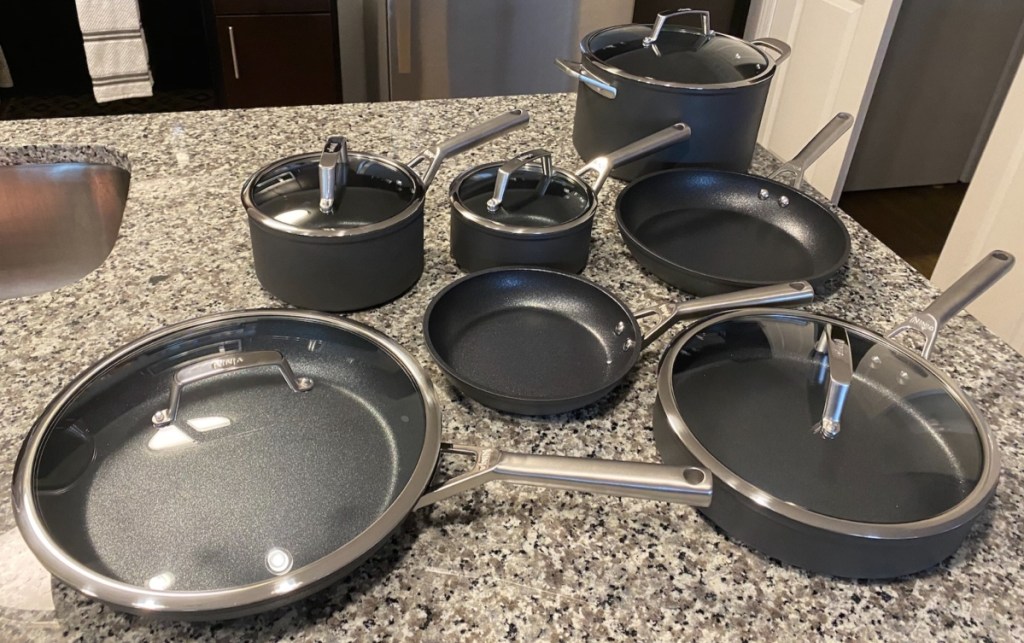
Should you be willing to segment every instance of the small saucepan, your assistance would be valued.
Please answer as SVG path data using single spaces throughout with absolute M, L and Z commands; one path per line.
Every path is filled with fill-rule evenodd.
M 993 252 L 928 307 L 884 337 L 849 322 L 800 311 L 763 309 L 734 311 L 710 317 L 688 328 L 666 351 L 659 371 L 653 424 L 660 455 L 668 464 L 704 466 L 714 474 L 714 504 L 702 512 L 728 535 L 778 559 L 812 571 L 853 578 L 892 578 L 927 569 L 955 552 L 996 490 L 999 457 L 984 418 L 967 396 L 949 377 L 927 360 L 938 328 L 1009 270 L 1014 260 L 1007 252 Z M 893 339 L 910 330 L 925 337 L 920 353 Z
M 613 168 L 689 138 L 691 129 L 683 123 L 677 124 L 592 160 L 574 173 L 553 166 L 550 152 L 539 149 L 520 154 L 507 161 L 482 165 L 466 171 L 453 181 L 450 191 L 451 213 L 451 254 L 462 270 L 470 272 L 496 267 L 515 265 L 539 266 L 577 273 L 583 270 L 588 260 L 593 219 L 599 203 L 598 194 Z M 593 184 L 588 184 L 583 177 L 590 172 L 596 173 Z
M 249 218 L 255 272 L 264 288 L 278 298 L 297 307 L 336 312 L 359 310 L 383 304 L 401 295 L 418 281 L 424 267 L 424 196 L 443 160 L 476 147 L 528 122 L 528 113 L 517 109 L 488 121 L 417 155 L 408 165 L 378 154 L 349 151 L 344 137 L 329 137 L 322 153 L 303 154 L 282 159 L 260 169 L 243 186 L 241 198 Z M 426 161 L 427 167 L 422 177 L 413 168 Z
M 656 307 L 634 313 L 618 298 L 600 285 L 574 274 L 542 268 L 521 267 L 491 269 L 465 275 L 436 293 L 424 314 L 424 332 L 427 348 L 451 382 L 470 397 L 491 408 L 516 414 L 539 415 L 567 412 L 595 402 L 615 388 L 633 368 L 645 348 L 678 321 L 720 311 L 747 306 L 776 305 L 810 302 L 814 294 L 810 285 L 803 282 L 776 285 Z M 637 320 L 650 317 L 654 324 L 646 333 Z

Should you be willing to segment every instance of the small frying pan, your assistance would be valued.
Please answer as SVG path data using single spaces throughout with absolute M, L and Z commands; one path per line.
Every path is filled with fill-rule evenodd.
M 808 281 L 817 289 L 846 264 L 850 249 L 850 237 L 843 223 L 831 210 L 799 191 L 806 168 L 817 159 L 853 125 L 853 116 L 840 112 L 792 159 L 768 178 L 714 169 L 682 168 L 658 172 L 632 182 L 619 195 L 615 215 L 624 242 L 641 265 L 667 283 L 691 294 L 708 295 L 770 284 L 801 280 Z M 778 182 L 781 177 L 795 175 L 794 188 Z
M 435 294 L 424 315 L 424 334 L 428 349 L 451 382 L 471 398 L 497 410 L 528 415 L 540 415 L 567 412 L 597 401 L 618 385 L 636 363 L 643 349 L 679 320 L 739 307 L 810 302 L 814 294 L 810 285 L 799 281 L 647 309 L 634 315 L 623 302 L 601 286 L 579 276 L 544 268 L 496 268 L 463 276 Z M 637 320 L 648 317 L 655 318 L 655 327 L 645 334 Z
M 1006 252 L 993 252 L 929 306 L 884 337 L 849 322 L 800 311 L 765 308 L 716 314 L 689 327 L 666 351 L 659 373 L 653 427 L 660 454 L 668 464 L 706 467 L 714 474 L 714 504 L 701 511 L 729 535 L 779 560 L 813 571 L 854 578 L 889 578 L 929 568 L 955 552 L 996 490 L 1000 460 L 984 418 L 962 390 L 927 359 L 938 329 L 1010 269 L 1015 259 Z M 894 340 L 908 331 L 925 337 L 920 353 Z

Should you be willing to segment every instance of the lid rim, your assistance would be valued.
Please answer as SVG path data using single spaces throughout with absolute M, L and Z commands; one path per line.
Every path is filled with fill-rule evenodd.
M 654 88 L 710 92 L 751 87 L 770 81 L 775 72 L 777 65 L 774 59 L 747 41 L 728 34 L 712 32 L 714 38 L 723 38 L 744 44 L 761 54 L 765 61 L 765 69 L 756 75 L 741 80 L 724 83 L 689 83 L 661 80 L 647 76 L 637 75 L 610 64 L 597 56 L 591 45 L 594 39 L 605 33 L 626 27 L 646 25 L 630 24 L 609 27 L 597 30 L 586 35 L 580 42 L 580 50 L 585 63 L 589 62 L 601 70 L 610 74 L 621 80 L 632 81 Z M 686 33 L 704 37 L 702 33 L 677 25 L 664 25 L 662 32 Z
M 367 225 L 345 228 L 310 229 L 291 225 L 283 222 L 262 212 L 252 199 L 252 191 L 261 178 L 276 169 L 288 164 L 303 161 L 319 162 L 320 152 L 297 154 L 277 160 L 264 166 L 251 175 L 244 183 L 241 190 L 241 201 L 249 219 L 262 227 L 292 236 L 310 238 L 336 239 L 345 237 L 352 238 L 377 235 L 396 227 L 403 220 L 414 217 L 423 208 L 426 190 L 419 175 L 404 163 L 376 154 L 350 151 L 347 156 L 354 161 L 372 161 L 388 167 L 408 177 L 411 181 L 414 189 L 412 201 L 405 209 L 382 221 Z

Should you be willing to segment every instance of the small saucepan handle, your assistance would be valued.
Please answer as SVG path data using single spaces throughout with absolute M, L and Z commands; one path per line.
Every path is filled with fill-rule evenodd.
M 1013 267 L 1015 260 L 1013 255 L 1000 249 L 990 253 L 947 289 L 924 310 L 916 313 L 892 330 L 886 337 L 891 340 L 908 332 L 922 336 L 924 340 L 921 355 L 928 360 L 940 328 L 999 280 Z
M 611 171 L 615 168 L 663 149 L 669 146 L 689 139 L 691 135 L 691 128 L 684 123 L 677 123 L 670 126 L 604 155 L 594 159 L 575 172 L 580 177 L 592 171 L 596 174 L 592 188 L 595 194 L 599 193 Z
M 703 507 L 710 506 L 712 495 L 712 475 L 700 467 L 686 467 L 582 458 L 509 453 L 496 449 L 462 445 L 442 444 L 442 453 L 452 453 L 472 456 L 475 462 L 469 470 L 429 489 L 417 502 L 417 509 L 492 481 L 499 481 L 515 484 L 580 491 L 605 495 L 665 501 Z

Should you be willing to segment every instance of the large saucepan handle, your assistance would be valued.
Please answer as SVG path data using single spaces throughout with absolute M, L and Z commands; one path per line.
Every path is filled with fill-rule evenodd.
M 495 139 L 513 129 L 526 125 L 529 121 L 529 114 L 523 109 L 514 109 L 502 115 L 489 120 L 441 143 L 437 146 L 423 151 L 408 163 L 409 167 L 414 167 L 424 161 L 429 159 L 429 165 L 421 177 L 425 187 L 429 187 L 444 160 Z
M 923 337 L 924 341 L 921 351 L 923 358 L 928 359 L 938 333 L 942 326 L 988 289 L 1011 269 L 1016 259 L 1008 252 L 997 250 L 990 253 L 947 289 L 930 305 L 924 310 L 916 313 L 892 330 L 886 337 L 891 340 L 907 332 L 912 332 Z
M 708 471 L 697 467 L 686 467 L 582 458 L 507 453 L 496 449 L 462 445 L 442 444 L 442 452 L 474 456 L 475 463 L 468 471 L 429 489 L 417 502 L 417 509 L 492 481 L 500 481 L 516 484 L 580 491 L 615 496 L 667 501 L 703 507 L 710 506 L 712 493 L 712 477 Z
M 689 139 L 691 135 L 691 128 L 684 123 L 677 123 L 600 157 L 594 159 L 576 171 L 577 175 L 581 177 L 590 171 L 596 174 L 592 188 L 595 194 L 600 192 L 604 183 L 614 168 L 663 149 L 669 146 Z
M 669 303 L 642 310 L 634 315 L 637 320 L 654 316 L 654 327 L 643 336 L 643 348 L 647 347 L 680 320 L 704 316 L 713 313 L 748 307 L 793 305 L 812 302 L 814 295 L 813 287 L 807 282 L 800 281 L 754 288 L 728 293 L 704 297 L 679 303 Z
M 794 175 L 793 186 L 796 190 L 801 188 L 807 168 L 825 153 L 847 131 L 852 127 L 854 120 L 852 115 L 841 111 L 813 137 L 793 159 L 785 163 L 768 177 L 774 180 L 779 180 L 787 175 Z

